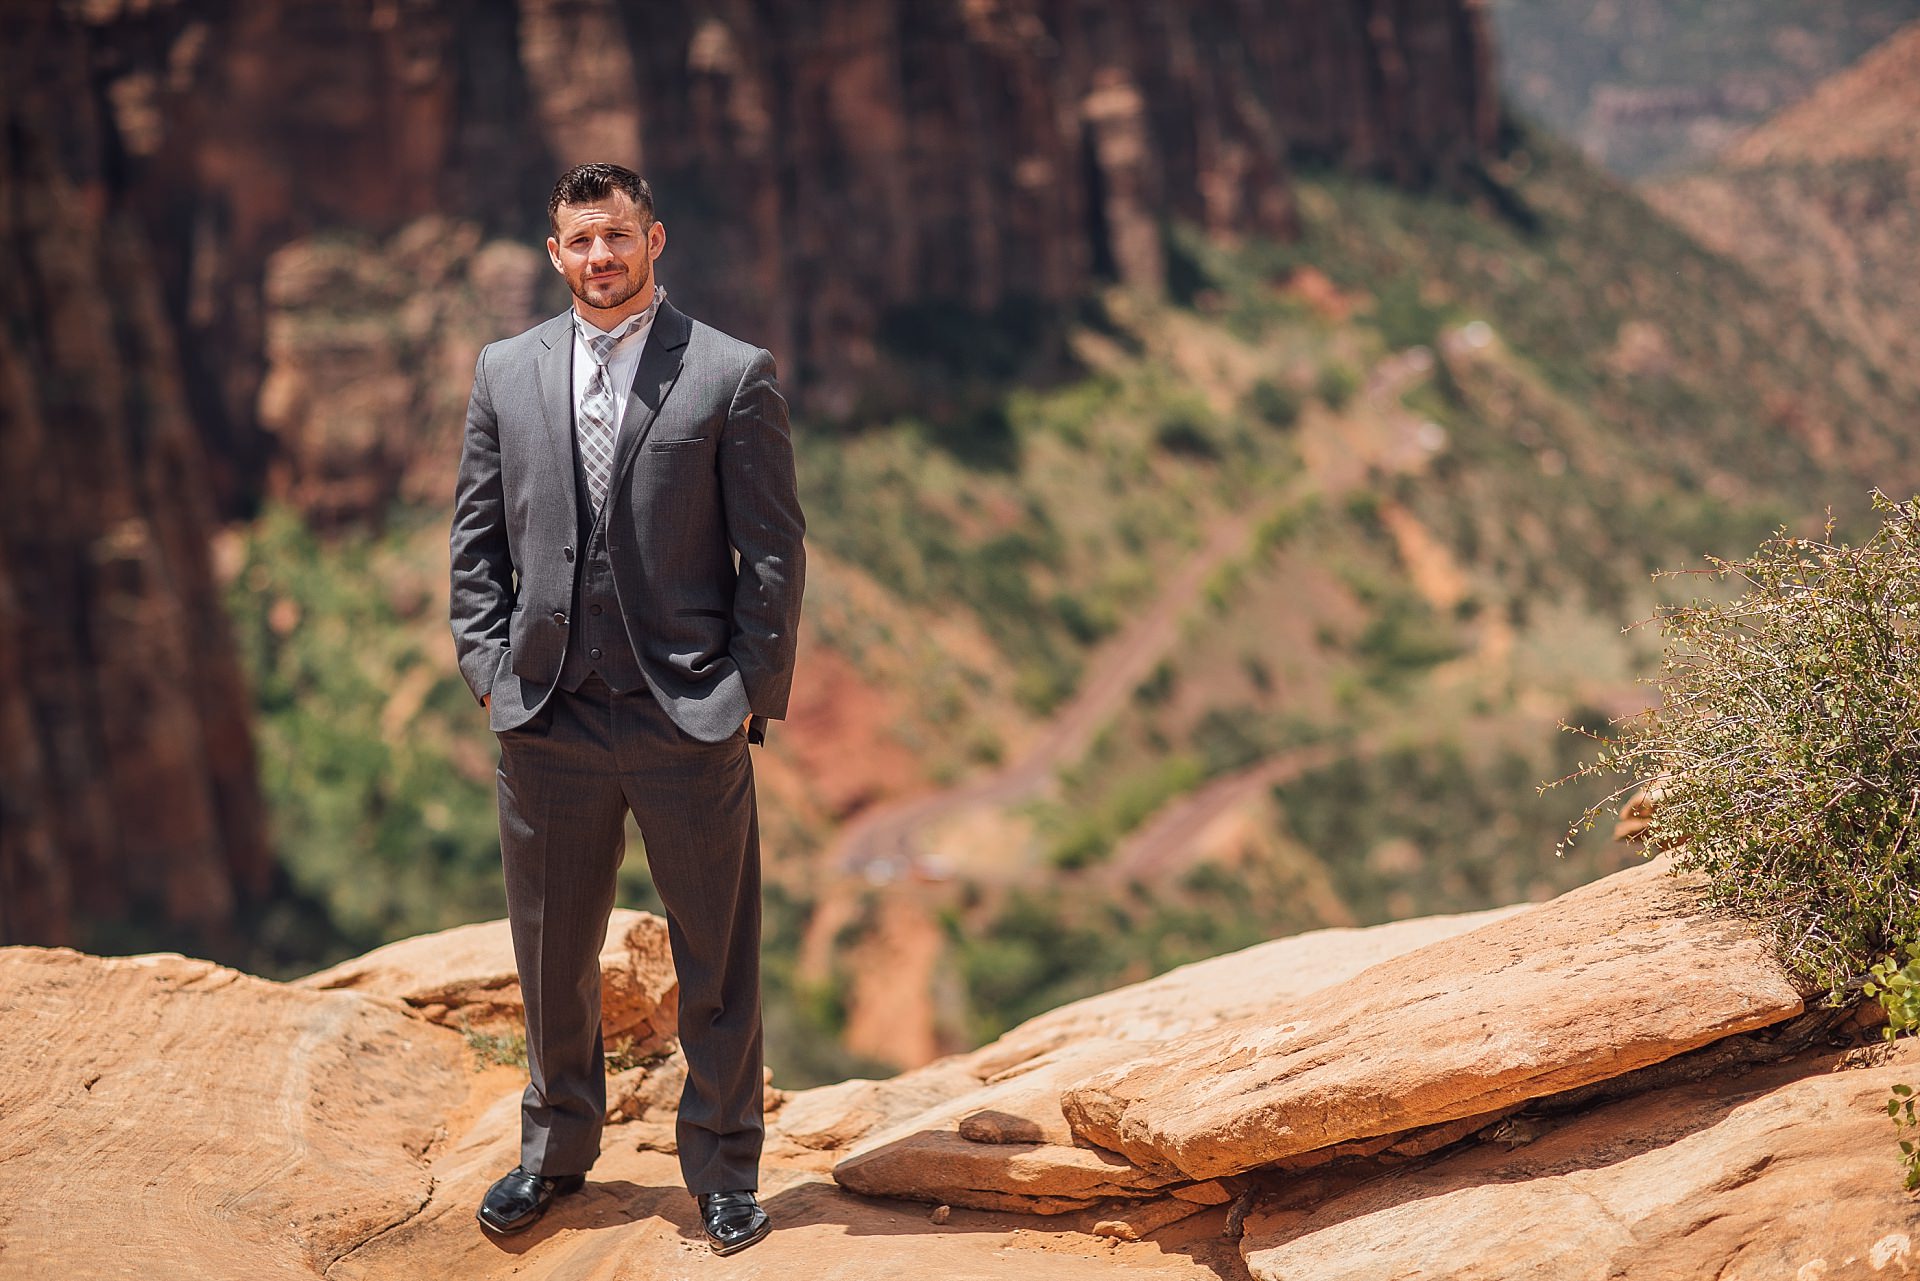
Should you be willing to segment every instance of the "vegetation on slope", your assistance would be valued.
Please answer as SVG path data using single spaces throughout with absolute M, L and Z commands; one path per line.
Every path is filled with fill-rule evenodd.
M 1866 361 L 1740 269 L 1712 257 L 1565 151 L 1532 139 L 1481 201 L 1411 196 L 1335 174 L 1301 176 L 1299 241 L 1223 248 L 1170 228 L 1177 289 L 1164 303 L 1112 292 L 1068 330 L 1068 367 L 937 370 L 917 411 L 796 424 L 802 486 L 822 570 L 809 596 L 813 671 L 835 668 L 896 713 L 811 744 L 804 720 L 780 727 L 761 762 L 770 878 L 767 949 L 769 1058 L 787 1085 L 868 1069 L 831 1050 L 851 998 L 841 980 L 803 977 L 792 961 L 816 897 L 839 871 L 817 865 L 846 802 L 823 793 L 817 759 L 906 760 L 925 782 L 962 777 L 1007 757 L 1076 684 L 1091 654 L 1224 519 L 1248 521 L 1245 552 L 1219 571 L 1173 649 L 1047 801 L 1011 817 L 1018 840 L 989 866 L 958 860 L 943 908 L 950 968 L 963 979 L 955 1037 L 972 1041 L 1061 1000 L 1262 938 L 1315 926 L 1478 907 L 1567 888 L 1611 864 L 1555 860 L 1547 835 L 1598 793 L 1540 800 L 1530 785 L 1566 772 L 1556 719 L 1596 722 L 1637 705 L 1646 642 L 1619 629 L 1655 606 L 1648 570 L 1748 546 L 1773 525 L 1861 507 L 1868 484 L 1908 481 L 1912 387 Z M 444 630 L 444 513 L 401 510 L 382 531 L 317 539 L 282 512 L 252 530 L 231 602 L 259 693 L 262 755 L 283 860 L 319 915 L 297 942 L 311 966 L 398 935 L 500 913 L 490 738 L 453 668 Z M 1238 837 L 1201 855 L 1120 867 L 1141 830 L 1197 786 L 1253 780 Z M 637 839 L 624 869 L 623 904 L 649 905 Z M 1310 747 L 1294 776 L 1252 775 Z
M 1502 89 L 1514 105 L 1560 135 L 1577 140 L 1589 156 L 1618 174 L 1639 176 L 1702 163 L 1741 130 L 1796 99 L 1920 13 L 1916 0 L 1831 0 L 1815 9 L 1792 0 L 1716 0 L 1712 3 L 1636 0 L 1604 5 L 1570 5 L 1551 0 L 1497 0 L 1489 9 L 1500 55 Z

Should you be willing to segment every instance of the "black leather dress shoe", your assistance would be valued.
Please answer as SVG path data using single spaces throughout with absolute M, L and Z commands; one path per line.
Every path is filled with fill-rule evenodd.
M 706 1233 L 713 1253 L 726 1255 L 742 1250 L 764 1238 L 771 1230 L 771 1220 L 757 1202 L 754 1190 L 698 1194 L 697 1199 Z
M 495 1182 L 485 1195 L 477 1213 L 477 1218 L 486 1228 L 501 1234 L 517 1233 L 531 1227 L 541 1216 L 554 1198 L 579 1191 L 585 1185 L 584 1173 L 552 1178 L 535 1175 L 517 1166 L 514 1170 Z

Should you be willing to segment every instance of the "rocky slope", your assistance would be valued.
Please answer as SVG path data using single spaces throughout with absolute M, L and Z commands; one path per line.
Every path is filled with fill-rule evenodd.
M 1664 589 L 1647 572 L 1740 553 L 1780 521 L 1810 530 L 1830 505 L 1847 521 L 1871 486 L 1913 477 L 1914 387 L 1550 140 L 1532 138 L 1503 176 L 1505 205 L 1420 196 L 1323 171 L 1294 177 L 1300 238 L 1225 248 L 1176 235 L 1186 297 L 1154 302 L 1117 287 L 1071 336 L 1084 371 L 1066 382 L 980 380 L 974 414 L 877 416 L 852 429 L 802 418 L 795 433 L 814 556 L 795 713 L 758 759 L 771 872 L 788 894 L 771 919 L 795 971 L 770 979 L 787 1016 L 768 1041 L 783 1070 L 813 1082 L 877 1068 L 809 1059 L 829 1041 L 899 1068 L 976 1044 L 1050 1005 L 1277 933 L 1545 898 L 1617 865 L 1592 846 L 1555 859 L 1551 844 L 1590 796 L 1531 790 L 1568 772 L 1582 745 L 1553 721 L 1597 725 L 1640 699 L 1649 632 L 1621 633 Z M 285 509 L 253 528 L 233 600 L 251 670 L 260 674 L 261 742 L 288 865 L 361 950 L 387 938 L 498 913 L 491 745 L 444 652 L 444 513 L 424 506 L 383 532 L 313 540 Z M 345 255 L 307 242 L 284 251 L 288 333 L 326 333 L 332 289 L 369 288 L 363 309 L 342 308 L 331 382 L 400 297 L 388 258 L 327 277 Z M 835 830 L 892 798 L 942 815 L 856 867 Z M 451 369 L 464 320 L 445 316 L 422 330 L 421 361 Z M 944 805 L 940 787 L 993 789 L 1032 759 L 1038 775 L 971 808 Z M 392 370 L 368 362 L 355 383 L 385 398 Z M 1190 799 L 1198 806 L 1164 845 L 1154 833 Z M 431 399 L 464 394 L 464 370 Z
M 1691 881 L 1639 867 L 1539 907 L 1284 939 L 1047 1014 L 983 1049 L 893 1078 L 769 1094 L 769 1140 L 761 1187 L 779 1230 L 728 1266 L 738 1276 L 1142 1277 L 1877 1276 L 1912 1272 L 1911 1210 L 1884 1105 L 1889 1086 L 1920 1073 L 1913 1047 L 1863 1048 L 1873 1031 L 1843 1012 L 1809 1010 L 1748 927 L 1702 914 Z M 677 1056 L 654 1054 L 610 1082 L 610 1127 L 586 1193 L 561 1203 L 525 1238 L 489 1239 L 472 1221 L 472 1205 L 516 1148 L 519 1068 L 478 1066 L 450 1021 L 511 1007 L 502 933 L 425 938 L 298 986 L 277 985 L 173 955 L 108 961 L 64 950 L 0 949 L 0 1048 L 20 1069 L 0 1082 L 0 1160 L 14 1189 L 0 1221 L 0 1278 L 141 1272 L 209 1277 L 668 1277 L 701 1267 L 704 1247 L 670 1152 Z M 657 918 L 625 916 L 604 959 L 609 990 L 669 999 Z M 1286 1079 L 1290 1105 L 1253 1079 L 1306 1056 L 1317 1064 Z
M 1749 130 L 1700 170 L 1642 184 L 1649 202 L 1715 250 L 1790 290 L 1835 332 L 1889 370 L 1913 369 L 1920 358 L 1920 292 L 1913 289 L 1913 247 L 1920 232 L 1920 22 L 1912 22 L 1871 50 L 1856 63 L 1823 81 L 1802 100 Z
M 1916 0 L 1828 0 L 1816 9 L 1792 0 L 1727 0 L 1707 5 L 1671 0 L 1613 0 L 1607 3 L 1540 3 L 1536 0 L 1492 0 L 1488 14 L 1499 44 L 1501 91 L 1518 110 L 1578 144 L 1591 159 L 1615 173 L 1634 178 L 1683 171 L 1707 162 L 1739 134 L 1799 99 L 1920 13 Z

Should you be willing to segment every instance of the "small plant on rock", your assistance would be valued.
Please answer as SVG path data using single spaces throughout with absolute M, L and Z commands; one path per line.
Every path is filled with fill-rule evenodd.
M 476 1071 L 488 1065 L 527 1066 L 527 1047 L 524 1033 L 496 1033 L 472 1027 L 464 1017 L 458 1021 L 458 1030 L 462 1033 L 474 1055 Z
M 1660 704 L 1627 721 L 1576 774 L 1626 775 L 1632 781 L 1580 817 L 1577 831 L 1638 787 L 1657 782 L 1659 798 L 1647 818 L 1647 845 L 1673 851 L 1676 868 L 1705 872 L 1711 901 L 1769 924 L 1787 967 L 1841 1003 L 1856 991 L 1877 997 L 1888 1011 L 1890 1037 L 1920 1026 L 1920 958 L 1898 966 L 1891 957 L 1920 957 L 1920 588 L 1920 499 L 1899 502 L 1873 495 L 1881 526 L 1859 546 L 1834 541 L 1831 523 L 1820 540 L 1775 534 L 1746 561 L 1710 560 L 1710 574 L 1739 588 L 1737 598 L 1664 608 L 1655 619 L 1668 642 L 1659 677 Z M 1914 1124 L 1912 1092 L 1890 1100 L 1889 1111 L 1905 1130 Z M 1920 1187 L 1920 1146 L 1903 1136 L 1910 1188 Z
M 1896 968 L 1892 957 L 1876 963 L 1871 969 L 1862 990 L 1865 995 L 1879 1000 L 1888 1017 L 1883 1033 L 1885 1040 L 1891 1041 L 1920 1027 L 1920 942 L 1907 945 L 1907 961 Z M 1905 1186 L 1909 1191 L 1920 1189 L 1920 1141 L 1913 1137 L 1920 1124 L 1915 1112 L 1916 1097 L 1913 1087 L 1905 1084 L 1894 1084 L 1886 1108 L 1902 1136 L 1899 1144 L 1906 1173 Z

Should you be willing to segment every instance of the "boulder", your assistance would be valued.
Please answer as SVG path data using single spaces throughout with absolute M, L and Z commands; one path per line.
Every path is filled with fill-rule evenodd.
M 923 1104 L 904 1115 L 894 1110 L 891 1125 L 860 1129 L 842 1109 L 821 1107 L 802 1093 L 789 1103 L 812 1130 L 860 1140 L 834 1168 L 834 1177 L 851 1190 L 987 1209 L 1019 1208 L 1050 1214 L 1085 1208 L 1101 1197 L 1152 1197 L 1191 1181 L 1162 1169 L 1129 1171 L 1073 1134 L 1061 1109 L 1061 1093 L 1105 1068 L 1137 1059 L 1150 1047 L 1186 1032 L 1288 1002 L 1392 956 L 1510 915 L 1513 908 L 1463 916 L 1439 917 L 1362 929 L 1329 929 L 1264 943 L 1235 954 L 1212 958 L 1036 1016 L 986 1047 L 902 1075 L 897 1085 L 870 1082 L 867 1091 L 839 1103 L 844 1109 L 857 1098 L 879 1111 L 878 1100 L 911 1095 Z M 797 1118 L 782 1117 L 780 1127 L 787 1130 Z
M 1920 1269 L 1911 1198 L 1903 1192 L 1896 1132 L 1884 1108 L 1891 1085 L 1920 1079 L 1920 1052 L 1910 1040 L 1872 1067 L 1844 1070 L 1859 1058 L 1825 1053 L 1763 1067 L 1744 1077 L 1693 1082 L 1621 1101 L 1578 1115 L 1518 1148 L 1476 1145 L 1427 1167 L 1401 1169 L 1314 1204 L 1254 1210 L 1246 1220 L 1241 1251 L 1258 1281 L 1369 1281 L 1381 1277 L 1488 1281 L 1534 1276 L 1562 1281 L 1689 1281 L 1698 1277 L 1818 1279 L 1909 1276 Z
M 1009 1095 L 1003 1090 L 949 1112 L 944 1105 L 1072 1053 L 1104 1053 L 1100 1047 L 1126 1042 L 1138 1048 L 1280 1004 L 1349 977 L 1385 959 L 1507 916 L 1523 907 L 1399 922 L 1372 927 L 1326 929 L 1266 942 L 1235 953 L 1207 959 L 1037 1015 L 980 1049 L 947 1057 L 882 1081 L 856 1079 L 793 1094 L 769 1130 L 816 1150 L 847 1150 L 871 1134 L 912 1121 L 921 1129 L 952 1127 L 966 1114 L 1009 1109 Z M 1032 1123 L 1034 1133 L 1067 1142 L 1066 1126 L 1055 1099 L 1035 1099 L 1030 1082 L 1010 1124 Z M 970 1125 L 971 1137 L 986 1140 L 997 1120 L 983 1117 Z
M 1061 1088 L 1106 1065 L 1130 1058 L 1138 1048 L 1125 1042 L 1095 1038 L 1069 1050 L 1055 1051 L 1043 1061 L 918 1113 L 902 1123 L 869 1136 L 832 1168 L 835 1179 L 851 1191 L 987 1209 L 1018 1208 L 1042 1214 L 1086 1208 L 1107 1197 L 1150 1196 L 1176 1180 L 1144 1172 L 1114 1155 L 1078 1142 L 1069 1132 L 1059 1106 Z
M 401 940 L 296 981 L 294 986 L 315 990 L 345 990 L 397 999 L 437 1024 L 497 1034 L 520 1032 L 525 1015 L 507 920 L 495 920 Z M 667 1046 L 676 1036 L 678 993 L 665 920 L 645 912 L 617 908 L 611 915 L 601 955 L 603 1035 L 609 1049 L 623 1045 L 636 1057 Z
M 1663 858 L 1601 880 L 1531 910 L 1386 961 L 1344 982 L 1265 1013 L 1178 1038 L 1067 1091 L 1061 1103 L 1073 1134 L 1170 1178 L 1205 1179 L 1247 1171 L 1321 1148 L 1494 1114 L 1519 1102 L 1615 1077 L 1725 1037 L 1798 1015 L 1803 1000 L 1758 929 L 1707 911 L 1696 879 L 1672 876 Z
M 961 1056 L 951 1056 L 886 1080 L 858 1078 L 790 1093 L 776 1115 L 768 1120 L 769 1137 L 781 1137 L 801 1147 L 826 1152 L 850 1150 L 867 1134 L 888 1128 L 978 1088 L 981 1082 Z
M 964 1056 L 982 1079 L 992 1078 L 1090 1036 L 1144 1044 L 1163 1041 L 1230 1020 L 1262 1014 L 1308 994 L 1335 985 L 1383 961 L 1527 910 L 1527 904 L 1474 913 L 1429 917 L 1358 928 L 1329 928 L 1268 941 L 1242 950 L 1184 965 L 1158 976 L 1067 1004 L 1029 1019 L 987 1046 Z
M 990 1145 L 971 1142 L 950 1129 L 939 1129 L 872 1144 L 834 1166 L 833 1177 L 840 1186 L 854 1192 L 981 1209 L 1057 1214 L 1086 1209 L 1108 1199 L 1148 1197 L 1166 1188 L 1168 1180 L 1143 1171 L 1118 1156 L 1093 1147 L 1045 1143 Z
M 472 1057 L 460 1038 L 389 1005 L 348 993 L 300 990 L 173 954 L 105 960 L 62 949 L 0 948 L 0 1111 L 0 1160 L 7 1190 L 0 1202 L 0 1274 L 10 1278 L 98 1276 L 300 1278 L 310 1281 L 356 1245 L 406 1221 L 427 1201 L 435 1185 L 426 1157 L 468 1094 Z

